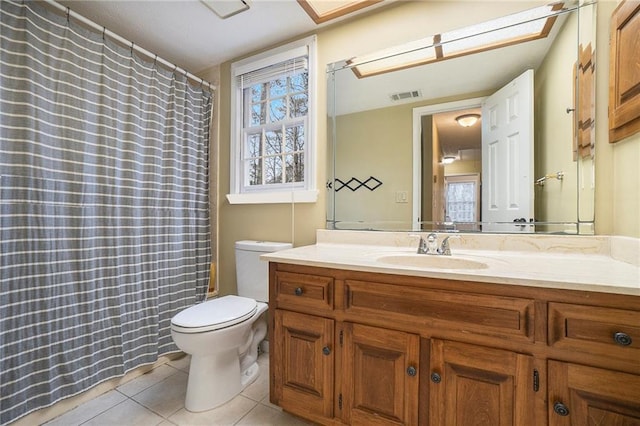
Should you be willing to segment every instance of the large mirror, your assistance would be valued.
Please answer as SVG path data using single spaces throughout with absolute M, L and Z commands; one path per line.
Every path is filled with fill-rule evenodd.
M 594 88 L 595 4 L 557 3 L 503 16 L 476 25 L 439 34 L 378 53 L 334 63 L 328 67 L 329 133 L 332 142 L 329 167 L 327 227 L 333 229 L 400 230 L 445 230 L 489 232 L 593 233 L 594 205 Z M 462 7 L 459 2 L 451 2 L 451 7 Z

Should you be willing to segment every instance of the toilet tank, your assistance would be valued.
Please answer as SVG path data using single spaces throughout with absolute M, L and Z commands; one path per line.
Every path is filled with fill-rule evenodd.
M 252 298 L 258 301 L 268 302 L 268 262 L 260 260 L 260 255 L 271 252 L 292 248 L 292 244 L 290 243 L 259 241 L 245 241 L 235 242 L 236 271 L 238 295 L 240 296 Z

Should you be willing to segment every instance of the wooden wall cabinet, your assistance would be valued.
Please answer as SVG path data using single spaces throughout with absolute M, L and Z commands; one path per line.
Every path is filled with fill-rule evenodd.
M 382 425 L 523 426 L 609 424 L 640 425 L 640 297 L 382 274 L 270 263 L 270 400 L 285 410 L 320 425 Z
M 634 0 L 625 0 L 620 3 L 613 13 L 611 20 L 609 106 L 609 142 L 613 143 L 634 134 L 640 130 L 640 62 L 638 58 L 640 50 L 640 1 Z

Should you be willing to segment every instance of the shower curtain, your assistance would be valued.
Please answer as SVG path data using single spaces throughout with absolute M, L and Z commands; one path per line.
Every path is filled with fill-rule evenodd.
M 121 46 L 38 3 L 1 0 L 0 33 L 2 58 L 0 77 L 0 250 L 0 424 L 5 424 L 145 364 L 153 363 L 161 355 L 177 350 L 170 336 L 170 319 L 176 312 L 204 299 L 209 277 L 210 254 L 208 141 L 212 102 L 210 93 L 189 83 L 187 78 L 138 58 L 132 48 Z

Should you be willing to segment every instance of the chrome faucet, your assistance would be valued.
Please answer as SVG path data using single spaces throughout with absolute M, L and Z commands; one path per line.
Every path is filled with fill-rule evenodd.
M 449 242 L 450 236 L 445 237 L 439 248 L 438 246 L 437 237 L 437 233 L 431 233 L 427 236 L 426 241 L 421 235 L 418 246 L 417 254 L 440 255 L 451 256 L 451 252 Z

